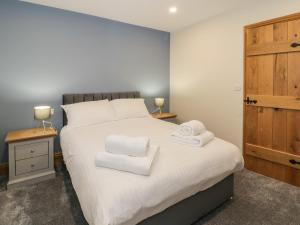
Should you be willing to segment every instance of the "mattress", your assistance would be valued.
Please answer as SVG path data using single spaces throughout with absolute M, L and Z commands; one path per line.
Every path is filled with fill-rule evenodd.
M 218 138 L 201 148 L 184 145 L 173 142 L 170 135 L 179 125 L 148 117 L 143 118 L 127 119 L 107 123 L 78 127 L 65 126 L 61 132 L 61 143 L 64 159 L 86 220 L 91 225 L 133 225 L 149 217 L 158 213 L 184 199 L 189 197 L 214 185 L 229 175 L 243 168 L 244 163 L 241 151 L 234 145 Z M 151 144 L 160 145 L 160 152 L 155 159 L 150 176 L 142 176 L 120 171 L 95 166 L 95 157 L 98 151 L 104 151 L 104 141 L 106 136 L 112 134 L 122 134 L 132 136 L 150 136 Z

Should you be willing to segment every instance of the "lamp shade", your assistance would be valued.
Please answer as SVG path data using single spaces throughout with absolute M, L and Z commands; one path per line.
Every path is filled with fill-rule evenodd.
M 37 120 L 45 120 L 50 118 L 51 116 L 51 107 L 49 106 L 37 106 L 35 107 L 34 108 L 34 119 Z
M 164 98 L 155 98 L 155 105 L 158 107 L 163 107 L 164 103 Z

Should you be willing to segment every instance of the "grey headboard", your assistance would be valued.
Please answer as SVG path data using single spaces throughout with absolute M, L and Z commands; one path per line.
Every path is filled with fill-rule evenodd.
M 104 93 L 94 93 L 74 94 L 64 94 L 63 97 L 63 105 L 71 104 L 76 103 L 88 101 L 92 101 L 108 99 L 109 100 L 124 98 L 138 98 L 140 97 L 140 93 L 136 91 L 132 92 L 124 92 Z M 63 112 L 63 125 L 67 125 L 67 118 L 65 112 Z

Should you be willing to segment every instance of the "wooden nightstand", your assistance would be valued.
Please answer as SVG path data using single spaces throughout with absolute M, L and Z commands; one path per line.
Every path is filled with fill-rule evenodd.
M 7 185 L 8 188 L 22 184 L 34 183 L 37 182 L 55 177 L 54 165 L 53 160 L 53 147 L 54 137 L 58 134 L 55 130 L 51 128 L 47 128 L 45 131 L 43 128 L 36 128 L 30 129 L 17 131 L 13 131 L 8 133 L 5 140 L 9 147 L 9 181 Z
M 173 113 L 152 113 L 152 115 L 151 113 L 152 117 L 170 122 L 176 123 L 176 119 L 177 115 Z

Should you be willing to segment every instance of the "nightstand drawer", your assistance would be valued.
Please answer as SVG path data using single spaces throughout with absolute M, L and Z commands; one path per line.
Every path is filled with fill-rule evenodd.
M 40 170 L 49 168 L 49 160 L 48 155 L 43 155 L 45 156 L 41 156 L 33 158 L 16 161 L 16 176 L 32 172 Z
M 30 143 L 32 144 L 17 145 L 15 148 L 15 159 L 18 160 L 26 159 L 35 157 L 43 155 L 48 155 L 49 145 L 48 141 L 42 141 L 44 142 Z

